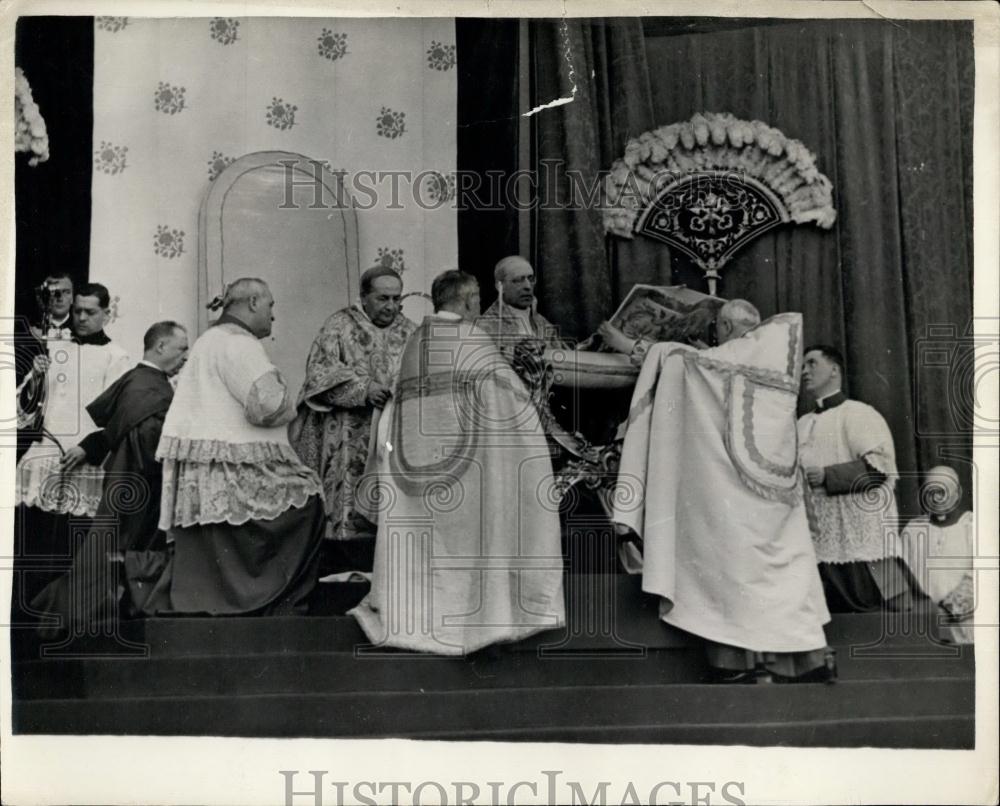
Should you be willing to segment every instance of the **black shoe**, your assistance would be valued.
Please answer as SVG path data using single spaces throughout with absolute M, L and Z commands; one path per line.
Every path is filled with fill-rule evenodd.
M 703 682 L 713 684 L 756 684 L 758 681 L 758 669 L 742 670 L 734 670 L 711 667 L 703 678 Z
M 796 677 L 790 677 L 772 674 L 773 682 L 785 684 L 792 683 L 821 683 L 832 684 L 837 681 L 837 671 L 835 651 L 831 649 L 826 652 L 824 665 Z
M 831 673 L 826 667 L 820 667 L 804 674 L 794 677 L 790 677 L 774 674 L 772 675 L 774 683 L 785 684 L 808 683 L 822 683 L 831 684 L 836 682 L 836 672 Z
M 492 644 L 480 649 L 466 655 L 466 659 L 476 663 L 494 663 L 500 661 L 506 654 L 502 646 L 496 644 Z

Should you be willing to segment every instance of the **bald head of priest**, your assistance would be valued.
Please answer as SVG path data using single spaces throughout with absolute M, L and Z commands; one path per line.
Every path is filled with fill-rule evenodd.
M 717 326 L 718 340 L 720 345 L 742 336 L 761 323 L 761 318 L 757 308 L 747 301 L 742 299 L 728 300 L 720 309 L 717 318 Z
M 534 269 L 527 259 L 520 256 L 508 256 L 499 261 L 496 265 L 494 272 L 494 279 L 504 304 L 520 310 L 530 309 L 535 299 L 534 291 L 536 280 Z
M 473 320 L 481 314 L 480 292 L 479 285 L 475 277 L 459 270 L 450 270 L 442 273 L 435 278 L 432 284 L 431 294 L 435 312 L 447 312 L 459 315 L 464 319 Z
M 537 311 L 535 294 L 536 274 L 530 262 L 521 256 L 513 255 L 502 258 L 495 266 L 494 275 L 498 298 L 483 314 L 476 324 L 494 339 L 508 361 L 513 360 L 513 346 L 528 339 L 540 349 L 544 347 L 558 348 L 568 346 L 561 340 L 557 327 Z

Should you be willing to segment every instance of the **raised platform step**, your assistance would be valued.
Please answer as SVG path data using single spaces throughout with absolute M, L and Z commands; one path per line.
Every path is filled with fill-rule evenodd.
M 968 749 L 975 746 L 975 725 L 973 716 L 942 716 L 938 717 L 890 717 L 794 722 L 771 722 L 716 724 L 661 724 L 621 727 L 595 726 L 561 727 L 514 731 L 507 730 L 481 731 L 472 736 L 446 732 L 415 734 L 411 737 L 430 740 L 569 742 L 596 743 L 726 745 L 854 748 L 859 747 L 879 747 L 921 749 Z
M 18 698 L 71 697 L 93 699 L 128 697 L 144 697 L 366 692 L 458 691 L 490 688 L 567 687 L 583 685 L 676 683 L 698 681 L 705 670 L 704 654 L 692 648 L 675 650 L 651 650 L 644 658 L 538 658 L 526 653 L 511 653 L 495 658 L 452 658 L 401 653 L 379 656 L 357 656 L 352 652 L 273 655 L 210 656 L 143 660 L 78 660 L 55 663 L 42 661 L 25 664 L 19 671 Z
M 123 623 L 116 635 L 82 635 L 65 642 L 40 640 L 33 630 L 13 630 L 14 729 L 17 733 L 343 737 L 405 737 L 467 740 L 694 743 L 809 746 L 970 747 L 974 741 L 974 648 L 941 645 L 927 624 L 907 614 L 836 614 L 826 629 L 827 640 L 837 651 L 840 680 L 836 685 L 702 685 L 707 666 L 702 640 L 664 624 L 658 617 L 657 600 L 640 592 L 637 577 L 569 577 L 569 626 L 463 659 L 373 649 L 352 617 L 330 615 L 301 617 L 167 618 Z M 342 609 L 362 596 L 364 585 L 330 586 L 328 600 Z
M 968 746 L 971 733 L 967 718 L 974 710 L 974 683 L 970 680 L 930 678 L 918 681 L 843 681 L 833 686 L 820 684 L 737 686 L 684 685 L 578 686 L 567 688 L 488 689 L 472 691 L 433 691 L 204 697 L 122 698 L 111 700 L 18 700 L 12 708 L 17 733 L 203 735 L 278 737 L 404 737 L 503 738 L 593 741 L 595 727 L 602 726 L 601 741 L 634 741 L 638 731 L 652 737 L 648 740 L 762 744 L 795 743 L 781 732 L 788 723 L 800 737 L 811 723 L 817 726 L 809 743 L 843 747 L 835 727 L 841 723 L 857 724 L 857 716 L 872 722 L 895 720 L 903 727 L 889 735 L 872 734 L 863 744 L 893 746 L 927 746 L 919 737 L 931 723 L 941 723 L 940 741 L 933 746 Z M 688 726 L 686 739 L 670 733 L 672 726 Z M 746 727 L 734 741 L 733 725 Z M 820 724 L 829 723 L 831 731 L 824 736 Z
M 368 642 L 352 617 L 341 616 L 312 616 L 304 617 L 184 617 L 120 623 L 117 635 L 134 646 L 121 645 L 112 638 L 98 635 L 76 636 L 70 645 L 40 640 L 31 628 L 12 631 L 14 660 L 116 654 L 124 656 L 184 657 L 207 655 L 314 653 L 349 651 Z M 514 646 L 515 651 L 577 651 L 583 654 L 629 649 L 640 655 L 643 650 L 699 646 L 700 640 L 659 620 L 656 600 L 640 591 L 638 578 L 623 575 L 599 582 L 577 580 L 568 584 L 592 585 L 596 597 L 585 607 L 567 609 L 568 628 L 544 632 Z M 880 654 L 885 647 L 912 647 L 911 657 L 952 658 L 958 653 L 934 640 L 935 626 L 908 614 L 872 613 L 868 614 L 836 614 L 826 628 L 827 641 L 840 651 Z
M 138 659 L 104 658 L 20 662 L 13 677 L 15 697 L 26 699 L 76 698 L 109 699 L 121 697 L 231 696 L 268 694 L 400 691 L 451 691 L 493 688 L 556 687 L 690 683 L 702 682 L 707 669 L 705 654 L 700 646 L 649 649 L 642 657 L 610 654 L 590 657 L 534 655 L 526 652 L 505 652 L 496 657 L 451 658 L 398 653 L 378 655 L 348 652 L 216 655 Z M 855 657 L 847 650 L 837 656 L 840 680 L 896 680 L 928 677 L 970 679 L 974 676 L 974 659 L 971 647 L 965 647 L 959 657 L 927 659 L 904 657 Z
M 118 634 L 135 646 L 116 645 L 114 639 L 104 636 L 78 636 L 68 645 L 60 647 L 60 642 L 39 640 L 31 629 L 14 631 L 15 655 L 18 659 L 116 653 L 126 656 L 149 654 L 159 657 L 202 655 L 307 653 L 353 650 L 356 646 L 368 643 L 354 619 L 343 616 L 328 617 L 236 618 L 175 618 L 123 623 Z M 517 651 L 535 652 L 542 648 L 552 649 L 601 650 L 612 648 L 673 648 L 701 644 L 698 639 L 661 622 L 654 614 L 639 613 L 633 618 L 620 620 L 608 634 L 587 632 L 575 627 L 545 632 L 514 645 Z M 838 648 L 853 647 L 855 652 L 877 652 L 879 647 L 904 644 L 914 647 L 915 653 L 935 657 L 955 656 L 957 650 L 934 641 L 927 631 L 902 622 L 892 614 L 837 614 L 826 628 L 827 642 Z

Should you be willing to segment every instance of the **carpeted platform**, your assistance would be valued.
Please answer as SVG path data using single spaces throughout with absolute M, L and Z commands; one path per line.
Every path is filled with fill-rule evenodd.
M 347 737 L 402 737 L 475 740 L 966 748 L 974 744 L 974 660 L 972 648 L 943 646 L 917 621 L 879 614 L 837 616 L 826 632 L 838 655 L 840 679 L 837 684 L 705 685 L 705 655 L 698 640 L 657 621 L 655 603 L 640 593 L 635 577 L 568 576 L 572 597 L 589 605 L 571 608 L 569 628 L 466 658 L 429 657 L 368 647 L 352 619 L 335 615 L 294 618 L 166 619 L 122 624 L 118 639 L 97 635 L 76 636 L 64 645 L 41 641 L 29 630 L 13 631 L 14 729 L 17 733 Z M 363 584 L 329 586 L 319 612 L 342 611 L 365 593 Z

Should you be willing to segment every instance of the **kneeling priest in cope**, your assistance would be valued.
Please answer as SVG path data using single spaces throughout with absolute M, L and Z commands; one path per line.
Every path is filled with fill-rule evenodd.
M 361 481 L 380 502 L 372 585 L 369 595 L 351 612 L 374 644 L 445 655 L 460 655 L 562 626 L 565 620 L 559 523 L 556 503 L 552 497 L 552 465 L 543 428 L 527 391 L 489 336 L 471 323 L 480 310 L 477 280 L 464 272 L 448 271 L 436 278 L 431 289 L 436 313 L 426 318 L 404 348 L 397 387 L 379 423 L 376 473 Z
M 166 602 L 152 599 L 146 610 L 217 614 L 290 611 L 297 608 L 315 585 L 319 547 L 323 530 L 323 510 L 318 476 L 301 462 L 287 440 L 286 426 L 295 416 L 295 398 L 259 341 L 271 333 L 273 298 L 265 282 L 244 277 L 228 286 L 221 301 L 223 315 L 196 341 L 179 379 L 175 396 L 164 423 L 156 457 L 164 462 L 160 526 L 174 547 Z
M 632 401 L 619 472 L 619 492 L 634 485 L 638 493 L 632 504 L 619 494 L 614 519 L 641 538 L 643 549 L 642 588 L 661 597 L 660 614 L 664 622 L 706 639 L 715 679 L 753 681 L 766 670 L 781 679 L 829 678 L 832 674 L 823 627 L 830 620 L 814 555 L 796 447 L 796 405 L 800 379 L 802 315 L 781 313 L 760 324 L 756 308 L 743 300 L 731 300 L 720 311 L 718 319 L 719 347 L 701 350 L 676 343 L 655 343 L 645 358 Z

